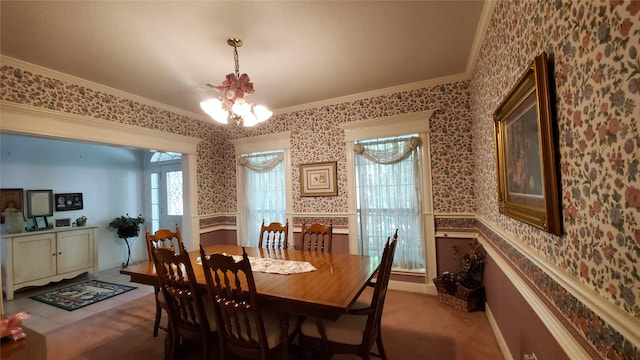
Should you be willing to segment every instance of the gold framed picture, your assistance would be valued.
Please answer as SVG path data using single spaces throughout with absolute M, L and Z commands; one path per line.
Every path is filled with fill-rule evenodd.
M 300 196 L 304 197 L 319 196 L 337 196 L 337 186 L 336 163 L 335 161 L 333 162 L 329 162 L 302 164 L 300 166 Z
M 558 190 L 559 186 L 556 165 L 554 123 L 552 116 L 548 67 L 546 53 L 537 56 L 512 90 L 494 113 L 494 123 L 497 151 L 497 173 L 499 212 L 554 234 L 561 235 L 562 231 Z

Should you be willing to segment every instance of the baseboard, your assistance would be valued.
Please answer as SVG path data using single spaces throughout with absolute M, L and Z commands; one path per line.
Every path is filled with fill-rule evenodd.
M 493 315 L 488 304 L 485 302 L 485 313 L 488 320 L 491 328 L 496 339 L 504 359 L 505 360 L 513 360 L 512 354 L 511 354 L 507 344 Z

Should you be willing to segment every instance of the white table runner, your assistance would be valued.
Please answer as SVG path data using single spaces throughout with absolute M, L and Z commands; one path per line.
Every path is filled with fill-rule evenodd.
M 314 271 L 318 270 L 314 266 L 307 262 L 289 260 L 268 258 L 248 257 L 253 271 L 268 273 L 283 274 L 294 274 Z M 233 255 L 234 260 L 237 262 L 243 259 L 241 255 Z M 202 264 L 200 256 L 197 259 L 197 264 L 201 265 Z

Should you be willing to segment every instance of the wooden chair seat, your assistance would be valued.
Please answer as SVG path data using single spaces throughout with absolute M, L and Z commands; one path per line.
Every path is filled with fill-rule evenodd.
M 361 344 L 366 326 L 367 320 L 367 316 L 343 314 L 339 319 L 334 322 L 328 321 L 323 321 L 324 330 L 327 341 L 343 344 L 357 345 Z M 319 338 L 319 339 L 323 337 L 320 333 L 319 327 L 315 321 L 311 320 L 312 321 L 303 321 L 300 327 L 300 331 L 308 337 Z M 369 304 L 363 304 L 363 308 L 369 307 Z

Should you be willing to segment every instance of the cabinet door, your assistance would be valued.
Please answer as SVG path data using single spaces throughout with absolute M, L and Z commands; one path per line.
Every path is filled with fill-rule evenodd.
M 57 247 L 58 253 L 57 258 L 58 274 L 62 274 L 68 272 L 92 267 L 94 259 L 94 250 L 93 231 L 90 229 L 78 230 L 59 232 L 57 235 Z
M 44 278 L 51 276 L 56 275 L 56 240 L 55 233 L 47 233 L 43 234 L 38 234 L 16 238 L 13 241 L 13 282 L 17 284 L 28 281 Z

